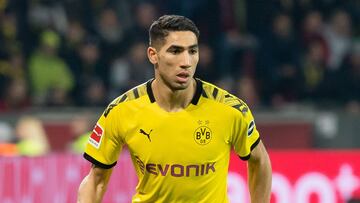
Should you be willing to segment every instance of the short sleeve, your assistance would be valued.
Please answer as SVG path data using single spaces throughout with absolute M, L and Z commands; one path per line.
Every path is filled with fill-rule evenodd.
M 249 108 L 247 106 L 237 113 L 236 118 L 234 124 L 234 133 L 232 136 L 232 144 L 234 148 L 235 151 L 242 160 L 249 160 L 251 151 L 255 148 L 260 141 L 259 131 L 258 133 L 256 126 L 253 116 Z
M 117 160 L 120 152 L 121 152 L 123 144 L 120 134 L 119 127 L 119 123 L 116 116 L 116 112 L 109 113 L 106 111 L 100 118 L 96 124 L 90 136 L 84 152 L 84 158 L 96 165 L 102 168 L 109 169 L 116 165 Z

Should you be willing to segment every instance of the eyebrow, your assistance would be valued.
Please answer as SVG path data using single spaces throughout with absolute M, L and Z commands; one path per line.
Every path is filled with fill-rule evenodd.
M 173 49 L 184 49 L 184 47 L 182 46 L 176 45 L 172 45 L 166 50 Z M 189 49 L 198 48 L 199 47 L 198 44 L 196 44 L 188 46 Z

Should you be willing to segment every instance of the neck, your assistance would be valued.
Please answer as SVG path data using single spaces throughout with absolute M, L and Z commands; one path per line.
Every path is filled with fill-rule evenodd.
M 165 110 L 169 112 L 175 112 L 180 111 L 186 108 L 190 103 L 195 93 L 196 89 L 196 82 L 193 78 L 191 83 L 186 89 L 178 90 L 171 89 L 170 87 L 160 80 L 159 79 L 155 79 L 152 84 L 152 88 L 155 99 L 158 105 Z

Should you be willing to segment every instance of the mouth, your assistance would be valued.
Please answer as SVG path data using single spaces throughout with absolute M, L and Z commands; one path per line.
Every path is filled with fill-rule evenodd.
M 191 75 L 187 72 L 182 72 L 176 75 L 179 77 L 186 78 L 190 76 Z
M 182 72 L 176 75 L 179 82 L 187 82 L 188 78 L 189 80 L 190 74 L 187 72 Z

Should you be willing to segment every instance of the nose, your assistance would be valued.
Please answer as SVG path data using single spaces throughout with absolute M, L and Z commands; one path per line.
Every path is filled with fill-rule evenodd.
M 185 52 L 182 57 L 182 58 L 181 62 L 180 67 L 185 69 L 191 67 L 191 59 L 192 61 L 190 54 L 186 52 Z

